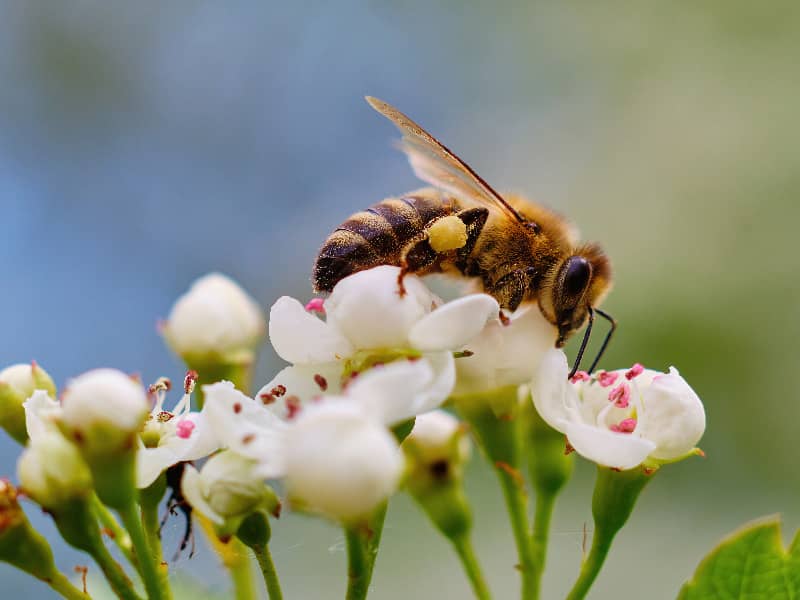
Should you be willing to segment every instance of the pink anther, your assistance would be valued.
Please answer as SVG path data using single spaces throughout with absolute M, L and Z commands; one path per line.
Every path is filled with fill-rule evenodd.
M 609 392 L 609 401 L 613 402 L 617 408 L 627 408 L 629 405 L 631 395 L 630 386 L 624 382 Z
M 632 433 L 635 429 L 637 424 L 637 420 L 633 418 L 629 418 L 621 421 L 617 424 L 611 425 L 609 429 L 614 432 L 628 434 Z
M 625 377 L 629 380 L 634 378 L 643 373 L 644 369 L 643 365 L 636 363 L 625 373 Z
M 312 312 L 317 313 L 321 315 L 325 315 L 324 300 L 323 298 L 315 298 L 309 301 L 305 307 L 306 312 Z
M 176 428 L 176 433 L 179 438 L 184 439 L 188 439 L 191 435 L 192 431 L 195 429 L 196 425 L 192 420 L 184 419 L 177 423 Z
M 591 379 L 589 374 L 585 371 L 580 370 L 575 373 L 571 379 L 571 383 L 577 383 L 581 381 L 588 381 Z
M 616 372 L 601 371 L 597 373 L 597 380 L 602 387 L 609 387 L 615 383 L 618 378 L 619 374 Z

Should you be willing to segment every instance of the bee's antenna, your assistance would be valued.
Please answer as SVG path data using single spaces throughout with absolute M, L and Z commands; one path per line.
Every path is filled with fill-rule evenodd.
M 592 373 L 602 357 L 617 327 L 617 323 L 615 319 L 607 313 L 599 309 L 595 308 L 596 313 L 610 322 L 610 328 L 598 352 L 596 357 L 590 367 L 588 372 Z M 591 314 L 591 308 L 590 310 L 590 316 Z
M 576 374 L 578 370 L 591 334 L 594 320 L 594 310 L 590 305 L 588 308 L 588 322 L 585 333 L 578 351 L 573 368 L 568 375 L 568 379 L 571 379 Z M 597 363 L 598 357 L 593 364 L 593 367 Z

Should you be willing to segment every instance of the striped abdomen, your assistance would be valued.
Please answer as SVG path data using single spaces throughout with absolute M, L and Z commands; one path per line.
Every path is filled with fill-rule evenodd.
M 387 199 L 351 216 L 329 236 L 319 253 L 314 267 L 313 284 L 316 292 L 330 292 L 339 281 L 348 275 L 380 265 L 399 265 L 401 250 L 435 219 L 452 214 L 458 210 L 455 201 L 433 189 L 424 189 L 400 198 Z

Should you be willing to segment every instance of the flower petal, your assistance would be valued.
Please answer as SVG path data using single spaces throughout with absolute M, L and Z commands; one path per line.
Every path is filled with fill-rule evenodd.
M 256 401 L 260 401 L 270 410 L 282 418 L 287 418 L 286 398 L 294 396 L 299 398 L 301 406 L 324 393 L 334 395 L 339 394 L 341 390 L 343 364 L 337 361 L 325 364 L 307 365 L 297 365 L 284 368 L 268 383 L 261 388 L 255 397 Z M 275 397 L 274 392 L 281 385 L 287 390 L 283 396 Z M 270 395 L 276 398 L 272 402 Z
M 202 480 L 199 472 L 192 465 L 186 465 L 181 483 L 181 490 L 184 497 L 194 510 L 207 517 L 213 522 L 219 525 L 224 525 L 224 519 L 210 506 L 205 497 Z
M 283 437 L 287 424 L 272 411 L 235 389 L 232 383 L 225 381 L 203 387 L 206 396 L 206 405 L 204 409 L 212 429 L 222 445 L 245 457 L 257 460 L 262 464 L 274 465 L 276 470 L 280 470 L 283 457 Z
M 644 407 L 641 431 L 642 436 L 654 442 L 657 446 L 652 455 L 656 459 L 671 460 L 683 456 L 693 449 L 703 434 L 707 423 L 703 404 L 695 392 L 673 366 L 669 373 L 657 377 L 642 393 Z
M 337 329 L 358 349 L 400 348 L 409 346 L 408 336 L 413 325 L 432 310 L 435 299 L 418 277 L 409 274 L 404 280 L 406 294 L 401 297 L 398 290 L 399 268 L 384 265 L 349 276 L 338 283 L 325 304 L 328 324 Z
M 346 391 L 347 397 L 357 402 L 368 415 L 387 425 L 395 424 L 412 417 L 417 414 L 422 395 L 431 385 L 434 379 L 433 367 L 424 359 L 414 361 L 397 361 L 384 366 L 375 367 L 362 374 L 349 385 Z
M 270 340 L 278 355 L 289 363 L 312 364 L 331 362 L 349 356 L 353 350 L 351 343 L 327 323 L 307 312 L 301 303 L 295 299 L 285 296 L 278 299 L 270 310 L 269 333 Z
M 601 465 L 624 470 L 633 468 L 642 463 L 655 448 L 655 443 L 631 434 L 617 433 L 582 423 L 572 422 L 567 425 L 566 434 L 569 442 L 580 455 Z
M 434 377 L 430 384 L 418 394 L 418 401 L 415 410 L 415 414 L 420 414 L 437 408 L 449 398 L 453 391 L 456 380 L 456 362 L 451 352 L 437 352 L 435 353 L 428 353 L 423 357 L 433 368 Z
M 425 316 L 412 327 L 408 337 L 412 346 L 423 351 L 458 350 L 479 334 L 484 328 L 489 319 L 498 317 L 499 305 L 495 299 L 485 294 L 472 294 L 447 303 Z
M 61 407 L 59 403 L 51 398 L 45 390 L 36 390 L 23 404 L 25 412 L 26 425 L 28 436 L 32 442 L 33 441 L 47 432 L 56 428 L 55 421 L 61 413 Z
M 137 488 L 141 489 L 147 487 L 153 483 L 161 473 L 171 466 L 182 460 L 180 454 L 174 446 L 165 445 L 153 448 L 141 448 L 138 453 L 136 462 L 137 478 Z
M 574 388 L 567 378 L 569 370 L 566 356 L 563 351 L 552 348 L 546 352 L 539 366 L 538 372 L 531 385 L 531 390 L 534 406 L 542 418 L 552 427 L 565 434 L 568 421 L 576 418 L 575 411 L 569 408 L 577 405 L 577 396 Z

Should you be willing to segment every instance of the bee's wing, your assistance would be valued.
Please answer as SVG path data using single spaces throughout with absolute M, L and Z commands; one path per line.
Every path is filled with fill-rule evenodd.
M 525 222 L 524 218 L 509 204 L 471 168 L 447 148 L 416 123 L 391 105 L 373 97 L 367 96 L 366 100 L 373 108 L 393 122 L 403 135 L 399 145 L 400 149 L 405 152 L 416 175 L 425 182 L 461 197 L 498 208 L 516 221 Z

